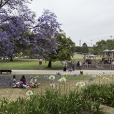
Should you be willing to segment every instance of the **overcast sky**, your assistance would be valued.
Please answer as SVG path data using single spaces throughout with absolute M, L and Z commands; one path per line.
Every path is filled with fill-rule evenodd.
M 48 9 L 56 14 L 57 18 L 57 21 L 62 24 L 61 29 L 63 29 L 66 34 L 66 36 L 71 38 L 75 43 L 77 46 L 81 45 L 85 42 L 89 46 L 91 46 L 97 42 L 103 39 L 105 40 L 109 39 L 114 38 L 114 0 L 33 0 L 31 4 L 28 6 L 35 12 L 36 12 L 37 17 L 41 16 L 44 10 L 44 9 Z

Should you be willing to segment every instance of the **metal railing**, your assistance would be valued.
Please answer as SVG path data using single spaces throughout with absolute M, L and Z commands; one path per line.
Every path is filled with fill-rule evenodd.
M 103 69 L 109 70 L 107 69 L 114 69 L 114 65 L 110 64 L 83 64 L 81 67 L 81 69 L 95 69 L 97 70 L 100 69 L 98 70 Z

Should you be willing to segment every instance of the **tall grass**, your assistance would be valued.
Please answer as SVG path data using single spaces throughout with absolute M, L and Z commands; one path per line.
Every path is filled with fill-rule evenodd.
M 26 99 L 20 98 L 19 98 L 15 101 L 8 101 L 7 99 L 3 99 L 1 102 L 1 112 L 7 114 L 102 114 L 102 113 L 99 107 L 100 104 L 97 102 L 92 102 L 88 100 L 83 99 L 77 91 L 70 91 L 68 95 L 64 94 L 65 95 L 61 95 L 58 91 L 51 90 L 47 90 L 44 95 L 41 96 L 37 95 L 30 96 L 30 97 Z

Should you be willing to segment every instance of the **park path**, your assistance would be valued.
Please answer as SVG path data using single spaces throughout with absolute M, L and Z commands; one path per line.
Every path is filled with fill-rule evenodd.
M 80 74 L 80 70 L 76 70 L 71 72 L 66 71 L 65 73 L 63 70 L 12 70 L 12 74 L 56 74 L 56 72 L 58 72 L 62 74 Z M 83 74 L 91 74 L 92 75 L 96 73 L 100 73 L 105 75 L 109 75 L 114 74 L 114 70 L 82 70 L 83 72 Z

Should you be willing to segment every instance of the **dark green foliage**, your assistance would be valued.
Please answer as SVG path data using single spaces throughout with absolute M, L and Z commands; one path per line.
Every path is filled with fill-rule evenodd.
M 83 53 L 88 53 L 89 51 L 88 47 L 86 43 L 83 43 L 81 51 Z
M 45 94 L 40 96 L 36 95 L 34 95 L 27 99 L 18 98 L 16 101 L 9 102 L 8 100 L 4 99 L 1 102 L 1 106 L 0 108 L 2 113 L 9 114 L 102 114 L 99 107 L 101 105 L 97 102 L 92 102 L 88 100 L 86 100 L 82 97 L 80 95 L 77 91 L 71 91 L 69 94 L 65 95 L 66 94 L 62 95 L 58 92 L 60 91 L 48 90 L 47 90 Z
M 53 53 L 49 54 L 49 56 L 45 59 L 49 61 L 48 67 L 51 68 L 51 62 L 54 61 L 58 60 L 61 61 L 67 60 L 71 60 L 71 57 L 73 57 L 75 50 L 75 43 L 70 39 L 72 38 L 67 38 L 64 32 L 65 31 L 61 31 L 58 35 L 56 39 L 56 41 L 58 44 L 59 45 L 55 52 L 57 53 Z
M 103 85 L 105 84 L 101 85 L 94 84 L 92 85 L 86 87 L 88 88 L 83 89 L 83 97 L 86 99 L 91 99 L 95 101 L 99 102 L 108 106 L 114 107 L 114 85 L 113 84 L 107 85 Z
M 103 50 L 107 49 L 111 50 L 114 49 L 114 45 L 112 44 L 114 44 L 114 40 L 109 39 L 107 40 L 102 40 L 98 42 L 96 42 L 96 43 L 93 47 L 93 54 L 102 54 Z

